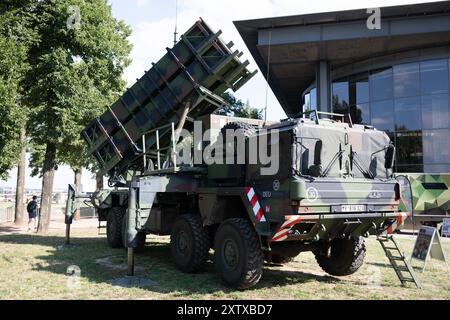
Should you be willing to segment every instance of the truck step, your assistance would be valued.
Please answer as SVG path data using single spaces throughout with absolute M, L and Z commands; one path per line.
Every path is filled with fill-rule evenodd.
M 417 288 L 422 288 L 417 278 L 413 269 L 409 264 L 409 263 L 404 255 L 400 250 L 395 240 L 392 235 L 388 235 L 377 237 L 377 238 L 384 252 L 401 283 L 403 285 L 408 282 L 411 282 L 415 284 Z M 386 242 L 388 242 L 392 245 L 395 247 L 388 246 L 387 247 Z M 402 265 L 397 264 L 400 260 L 404 264 Z
M 403 261 L 404 259 L 404 257 L 392 256 L 390 256 L 390 259 L 396 261 Z

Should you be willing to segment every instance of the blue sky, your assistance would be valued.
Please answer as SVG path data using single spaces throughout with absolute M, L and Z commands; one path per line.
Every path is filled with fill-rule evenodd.
M 235 44 L 235 48 L 244 52 L 244 58 L 251 62 L 250 69 L 258 69 L 232 22 L 238 20 L 319 12 L 334 11 L 361 8 L 369 8 L 423 2 L 431 2 L 424 0 L 342 0 L 338 1 L 320 0 L 226 0 L 178 0 L 178 29 L 181 34 L 201 16 L 215 30 L 222 29 L 225 42 L 232 40 Z M 151 63 L 158 61 L 165 52 L 165 48 L 173 45 L 173 36 L 175 21 L 175 6 L 176 0 L 109 0 L 115 17 L 124 21 L 132 27 L 133 33 L 130 39 L 134 47 L 131 56 L 133 62 L 125 72 L 124 77 L 130 85 L 146 71 L 151 67 Z M 267 84 L 263 77 L 260 73 L 237 92 L 236 96 L 244 101 L 249 100 L 252 106 L 263 108 L 265 104 L 265 95 Z M 61 166 L 55 175 L 55 181 L 54 185 L 56 189 L 66 189 L 68 184 L 73 182 L 73 172 L 65 166 Z M 277 120 L 284 118 L 285 114 L 270 89 L 268 99 L 268 120 Z M 82 179 L 83 191 L 95 191 L 95 183 L 90 173 L 85 172 Z M 10 171 L 11 178 L 7 181 L 0 181 L 0 186 L 15 187 L 17 170 Z M 28 177 L 26 181 L 26 188 L 41 188 L 41 179 Z M 81 11 L 81 24 L 84 17 Z M 31 172 L 28 168 L 27 175 Z
M 146 21 L 155 21 L 169 17 L 175 16 L 175 1 L 167 1 L 161 0 L 157 1 L 151 0 L 109 0 L 112 6 L 113 14 L 116 18 L 123 20 L 133 27 L 137 25 L 139 22 Z

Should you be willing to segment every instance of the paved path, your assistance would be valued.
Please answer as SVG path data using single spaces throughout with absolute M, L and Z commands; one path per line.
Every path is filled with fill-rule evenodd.
M 28 226 L 27 221 L 21 225 L 17 225 L 13 223 L 6 223 L 0 225 L 0 235 L 8 234 L 25 233 L 31 233 L 28 230 Z M 50 223 L 49 232 L 56 231 L 65 230 L 64 215 L 58 210 L 52 213 L 51 221 Z M 82 230 L 91 229 L 96 229 L 98 226 L 98 220 L 95 218 L 83 218 L 72 223 L 71 229 L 84 229 Z

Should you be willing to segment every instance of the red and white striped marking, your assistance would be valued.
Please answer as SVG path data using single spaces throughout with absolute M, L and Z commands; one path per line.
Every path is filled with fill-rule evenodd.
M 390 225 L 386 231 L 388 234 L 392 234 L 396 229 L 400 227 L 409 215 L 409 213 L 407 212 L 400 212 L 397 216 L 396 221 L 391 226 Z
M 255 217 L 256 222 L 265 222 L 266 220 L 264 213 L 260 205 L 256 194 L 253 188 L 247 187 L 246 189 L 246 193 L 249 201 L 252 207 Z
M 292 216 L 285 216 L 285 221 L 278 230 L 272 238 L 271 242 L 281 241 L 285 240 L 287 237 L 289 232 L 293 226 L 299 222 L 302 218 L 303 217 L 294 215 Z

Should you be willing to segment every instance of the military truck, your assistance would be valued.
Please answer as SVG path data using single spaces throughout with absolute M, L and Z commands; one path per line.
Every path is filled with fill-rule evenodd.
M 392 173 L 395 149 L 386 134 L 372 127 L 352 124 L 349 116 L 313 112 L 299 113 L 298 117 L 271 124 L 260 121 L 211 116 L 224 102 L 219 95 L 227 89 L 236 90 L 255 74 L 246 69 L 248 62 L 241 63 L 237 52 L 232 53 L 219 37 L 220 33 L 214 33 L 202 19 L 182 36 L 180 41 L 106 112 L 87 126 L 82 135 L 100 166 L 109 177 L 110 190 L 100 190 L 89 198 L 101 220 L 107 221 L 107 240 L 111 247 L 127 247 L 130 276 L 134 272 L 134 252 L 143 250 L 147 234 L 170 235 L 170 248 L 174 263 L 183 272 L 200 272 L 208 261 L 210 249 L 214 250 L 213 261 L 220 278 L 229 286 L 242 289 L 256 285 L 262 276 L 264 261 L 280 264 L 287 262 L 301 252 L 312 251 L 322 269 L 335 276 L 351 275 L 362 265 L 366 250 L 363 237 L 394 229 L 402 223 L 408 213 L 399 210 L 400 188 Z M 81 197 L 70 186 L 66 215 L 68 237 L 76 200 Z M 191 161 L 181 162 L 179 150 L 181 144 L 192 150 Z M 208 131 L 209 141 L 197 141 L 195 135 L 205 133 L 196 126 L 200 123 L 206 128 L 217 129 Z M 180 138 L 182 129 L 192 133 L 193 137 Z M 266 147 L 266 154 L 255 151 L 254 146 Z M 210 163 L 211 158 L 224 160 Z M 209 157 L 198 156 L 207 152 Z
M 401 188 L 401 197 L 400 206 L 402 210 L 410 212 L 410 218 L 405 221 L 404 228 L 418 229 L 422 225 L 426 225 L 436 227 L 446 218 L 450 218 L 450 173 L 433 174 L 421 173 L 397 173 L 395 178 L 399 181 Z

